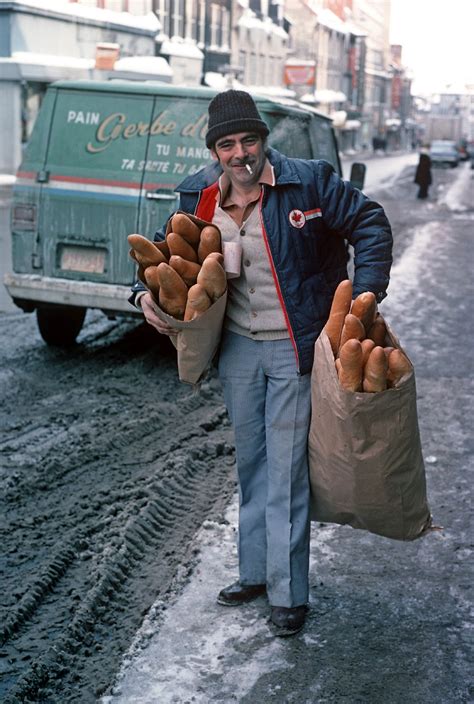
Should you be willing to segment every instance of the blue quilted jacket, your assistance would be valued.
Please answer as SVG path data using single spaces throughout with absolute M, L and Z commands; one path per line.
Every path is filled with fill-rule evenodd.
M 321 160 L 304 160 L 289 158 L 270 148 L 266 153 L 275 170 L 276 186 L 264 185 L 259 205 L 261 215 L 262 233 L 266 246 L 278 296 L 283 309 L 297 358 L 299 373 L 304 374 L 310 372 L 312 367 L 314 344 L 327 320 L 334 292 L 339 282 L 348 277 L 346 239 L 354 248 L 353 297 L 365 291 L 372 291 L 380 302 L 386 295 L 392 258 L 392 235 L 390 225 L 382 207 L 339 177 L 329 163 Z M 217 183 L 221 170 L 216 162 L 184 180 L 177 189 L 180 194 L 180 210 L 195 214 L 204 220 L 211 221 L 216 204 Z M 156 232 L 155 239 L 164 239 L 164 230 Z

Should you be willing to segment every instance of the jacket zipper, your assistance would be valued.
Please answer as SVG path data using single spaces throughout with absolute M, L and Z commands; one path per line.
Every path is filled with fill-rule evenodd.
M 299 374 L 300 364 L 298 350 L 284 300 L 282 294 L 270 247 L 263 219 L 262 209 L 264 190 L 262 187 L 262 192 L 259 201 L 259 212 L 263 237 L 268 257 L 278 296 L 284 315 L 286 324 L 295 353 L 297 364 L 297 370 Z

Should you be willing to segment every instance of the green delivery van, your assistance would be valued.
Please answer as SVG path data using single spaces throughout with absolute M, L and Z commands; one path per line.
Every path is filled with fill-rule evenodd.
M 53 83 L 47 92 L 17 176 L 12 205 L 12 271 L 5 275 L 5 286 L 16 305 L 27 312 L 36 311 L 40 333 L 47 344 L 66 345 L 74 342 L 81 328 L 87 308 L 101 309 L 108 316 L 137 314 L 127 300 L 135 275 L 135 267 L 128 254 L 127 234 L 136 232 L 151 238 L 177 206 L 176 186 L 187 176 L 204 167 L 211 158 L 204 141 L 207 125 L 207 105 L 216 92 L 205 88 L 188 88 L 156 83 L 78 81 Z M 278 100 L 255 96 L 260 112 L 271 129 L 269 144 L 290 156 L 327 159 L 341 173 L 336 141 L 330 120 L 313 109 L 291 100 Z

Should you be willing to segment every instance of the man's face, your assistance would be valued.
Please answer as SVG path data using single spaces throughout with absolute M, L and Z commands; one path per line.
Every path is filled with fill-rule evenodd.
M 217 140 L 211 152 L 213 158 L 219 162 L 223 170 L 228 176 L 233 183 L 247 186 L 252 185 L 257 183 L 265 162 L 265 156 L 262 139 L 258 133 L 252 132 L 243 132 L 241 133 L 227 135 Z M 251 168 L 252 174 L 246 167 L 247 164 Z

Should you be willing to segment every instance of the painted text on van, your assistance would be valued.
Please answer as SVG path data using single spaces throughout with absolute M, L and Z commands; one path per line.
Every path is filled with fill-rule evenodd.
M 152 122 L 127 122 L 127 116 L 123 113 L 114 113 L 106 117 L 98 126 L 95 137 L 97 144 L 90 142 L 86 145 L 86 150 L 91 153 L 103 152 L 111 143 L 119 138 L 126 139 L 148 135 L 171 135 L 175 133 L 178 124 L 167 116 L 166 110 L 154 118 Z M 184 137 L 194 137 L 198 136 L 203 139 L 207 128 L 207 117 L 204 113 L 194 122 L 186 124 L 180 131 L 180 135 Z
M 94 124 L 99 124 L 100 120 L 100 113 L 78 111 L 68 110 L 67 123 Z
M 206 159 L 210 158 L 210 154 L 209 150 L 205 147 L 197 147 L 189 146 L 191 147 L 182 146 L 178 146 L 176 150 L 176 156 L 184 158 L 202 158 Z

